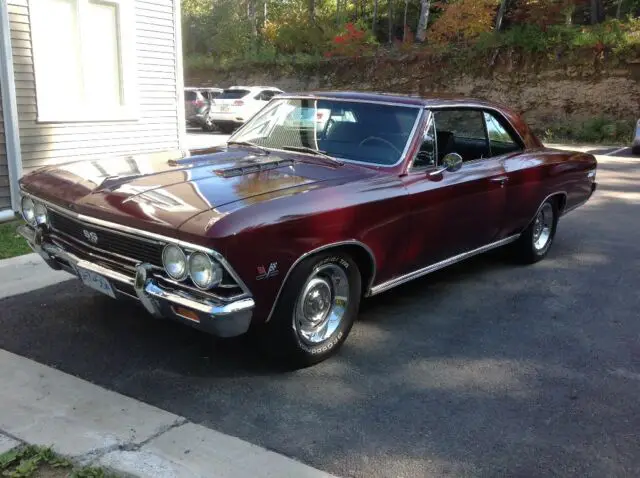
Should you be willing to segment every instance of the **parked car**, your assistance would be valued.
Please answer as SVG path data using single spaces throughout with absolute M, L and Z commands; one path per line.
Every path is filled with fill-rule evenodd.
M 632 154 L 636 155 L 640 155 L 640 120 L 637 121 L 634 139 L 632 145 Z
M 361 300 L 486 251 L 508 246 L 516 259 L 530 264 L 544 259 L 553 243 L 560 217 L 588 201 L 596 189 L 596 158 L 590 154 L 545 148 L 518 115 L 497 104 L 467 99 L 446 100 L 376 94 L 326 92 L 276 97 L 229 139 L 227 146 L 173 156 L 139 156 L 120 161 L 81 162 L 38 170 L 22 177 L 22 213 L 27 224 L 18 231 L 51 267 L 74 273 L 88 286 L 115 298 L 136 298 L 154 316 L 171 318 L 224 338 L 254 331 L 271 352 L 301 366 L 314 363 L 331 356 L 346 339 L 357 316 Z M 296 124 L 291 119 L 317 118 L 316 111 L 328 113 L 327 121 Z
M 276 87 L 260 86 L 249 87 L 241 86 L 232 86 L 219 95 L 211 105 L 209 110 L 209 114 L 207 118 L 208 122 L 204 127 L 205 130 L 217 129 L 228 134 L 244 123 L 259 111 L 275 96 L 284 92 Z
M 188 125 L 193 126 L 201 126 L 202 113 L 209 108 L 211 101 L 224 91 L 221 88 L 207 87 L 198 88 L 194 87 L 188 87 L 184 89 L 185 105 L 185 118 Z

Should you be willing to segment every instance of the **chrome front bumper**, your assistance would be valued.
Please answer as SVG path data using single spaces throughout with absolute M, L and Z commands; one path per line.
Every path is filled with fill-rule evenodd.
M 254 303 L 253 298 L 245 298 L 230 302 L 215 302 L 211 300 L 193 297 L 184 291 L 170 290 L 159 285 L 150 273 L 152 266 L 145 264 L 137 265 L 135 278 L 80 258 L 56 245 L 46 241 L 44 232 L 41 228 L 35 229 L 28 226 L 21 226 L 16 230 L 29 244 L 32 249 L 41 256 L 50 267 L 56 270 L 64 270 L 79 277 L 78 268 L 85 269 L 104 277 L 114 284 L 122 284 L 135 290 L 135 297 L 114 287 L 116 294 L 138 299 L 149 313 L 158 318 L 172 318 L 221 337 L 230 337 L 243 334 L 249 329 Z

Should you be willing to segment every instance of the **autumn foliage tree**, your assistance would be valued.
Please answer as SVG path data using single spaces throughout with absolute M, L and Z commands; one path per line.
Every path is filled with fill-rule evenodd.
M 496 13 L 499 5 L 499 0 L 459 0 L 453 3 L 436 2 L 432 5 L 441 10 L 441 14 L 433 25 L 429 33 L 429 40 L 438 43 L 463 42 L 471 40 L 483 33 L 491 31 L 494 25 Z

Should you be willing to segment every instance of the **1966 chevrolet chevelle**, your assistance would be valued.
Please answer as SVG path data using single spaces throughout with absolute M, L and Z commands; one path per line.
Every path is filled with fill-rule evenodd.
M 258 331 L 272 351 L 299 365 L 311 364 L 329 357 L 344 342 L 356 318 L 361 300 L 482 252 L 508 245 L 519 260 L 532 263 L 544 258 L 552 244 L 560 216 L 588 201 L 596 188 L 596 160 L 592 155 L 545 148 L 518 116 L 502 106 L 481 101 L 429 99 L 381 94 L 323 92 L 276 97 L 231 137 L 227 146 L 172 155 L 157 155 L 72 163 L 38 170 L 22 178 L 22 211 L 27 224 L 18 230 L 51 267 L 75 273 L 86 285 L 115 298 L 134 297 L 154 316 L 169 317 L 222 337 Z

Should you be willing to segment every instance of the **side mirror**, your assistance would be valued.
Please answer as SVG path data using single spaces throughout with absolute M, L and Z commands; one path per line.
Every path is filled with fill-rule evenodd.
M 457 153 L 448 153 L 443 159 L 443 167 L 429 173 L 430 176 L 438 176 L 445 172 L 455 172 L 461 169 L 463 163 L 463 159 L 461 155 Z

